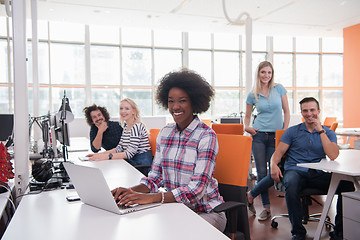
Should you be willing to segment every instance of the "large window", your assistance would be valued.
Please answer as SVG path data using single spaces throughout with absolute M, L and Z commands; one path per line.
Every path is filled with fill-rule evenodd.
M 119 47 L 107 46 L 91 46 L 90 54 L 91 56 L 90 60 L 91 60 L 90 64 L 91 74 L 91 85 L 120 85 L 120 51 Z
M 95 103 L 107 107 L 112 117 L 119 117 L 119 101 L 126 97 L 133 98 L 138 104 L 142 115 L 168 115 L 167 111 L 159 107 L 155 101 L 156 86 L 161 78 L 167 73 L 184 67 L 198 72 L 215 88 L 216 94 L 210 108 L 203 116 L 215 118 L 219 116 L 238 114 L 245 111 L 245 77 L 245 37 L 235 33 L 182 32 L 178 31 L 122 28 L 114 26 L 101 26 L 39 21 L 38 82 L 39 115 L 58 112 L 65 91 L 75 117 L 83 117 L 82 109 L 86 106 Z M 252 69 L 250 75 L 254 78 L 257 65 L 263 60 L 273 61 L 275 82 L 280 83 L 288 90 L 289 105 L 292 113 L 300 113 L 298 103 L 304 96 L 313 96 L 319 99 L 323 116 L 336 116 L 342 121 L 343 73 L 342 60 L 342 38 L 330 38 L 276 36 L 253 36 Z M 12 21 L 0 16 L 0 113 L 13 113 L 12 52 L 12 34 L 7 32 Z M 31 39 L 28 40 L 27 59 L 29 91 L 29 113 L 33 115 L 34 82 L 32 72 L 32 56 Z

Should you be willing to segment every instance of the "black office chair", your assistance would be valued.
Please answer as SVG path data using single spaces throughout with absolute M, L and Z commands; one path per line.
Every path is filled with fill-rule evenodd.
M 302 190 L 301 195 L 302 212 L 303 220 L 303 224 L 307 224 L 308 221 L 318 222 L 320 221 L 321 213 L 318 213 L 309 215 L 309 206 L 312 205 L 312 200 L 321 206 L 323 205 L 311 196 L 320 195 L 327 195 L 327 190 L 318 189 L 314 188 L 306 188 Z M 278 222 L 276 222 L 276 218 L 284 217 L 289 218 L 288 214 L 280 214 L 272 217 L 271 221 L 271 225 L 274 229 L 278 227 Z M 275 134 L 275 149 L 278 145 L 281 137 L 285 130 L 277 130 Z M 285 192 L 285 188 L 283 184 L 275 182 L 275 189 L 281 192 Z M 331 220 L 328 215 L 325 221 L 325 226 L 329 229 L 334 228 L 334 224 L 330 222 Z M 283 157 L 278 165 L 283 174 L 284 170 L 285 158 Z
M 224 199 L 225 203 L 221 204 L 214 209 L 215 212 L 226 212 L 227 218 L 227 226 L 224 233 L 231 237 L 232 239 L 241 240 L 250 240 L 250 234 L 248 216 L 246 201 L 247 181 L 252 142 L 252 138 L 247 136 L 240 135 L 218 134 L 217 135 L 219 146 L 219 151 L 216 162 L 216 167 L 214 176 L 218 181 L 220 194 Z
M 306 188 L 302 190 L 301 195 L 301 204 L 302 208 L 303 224 L 307 224 L 309 221 L 312 222 L 318 222 L 320 221 L 321 213 L 309 214 L 309 206 L 311 206 L 313 201 L 320 205 L 320 206 L 324 206 L 321 203 L 311 196 L 320 195 L 327 195 L 327 191 L 325 190 L 318 189 L 314 188 Z M 273 217 L 272 217 L 271 221 L 271 225 L 274 229 L 278 227 L 278 223 L 276 219 L 283 217 L 289 218 L 288 214 L 281 214 Z M 330 217 L 328 215 L 325 220 L 325 227 L 329 229 L 334 228 L 334 224 L 331 221 Z M 279 184 L 277 184 L 275 188 L 279 188 Z M 284 188 L 280 191 L 285 192 Z

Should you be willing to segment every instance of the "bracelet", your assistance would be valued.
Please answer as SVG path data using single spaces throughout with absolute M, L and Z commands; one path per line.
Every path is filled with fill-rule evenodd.
M 164 192 L 161 192 L 161 198 L 162 196 L 161 203 L 162 205 L 164 202 Z

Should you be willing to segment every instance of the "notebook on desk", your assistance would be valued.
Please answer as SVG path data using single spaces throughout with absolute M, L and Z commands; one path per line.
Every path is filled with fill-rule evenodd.
M 154 207 L 160 205 L 160 203 L 145 204 L 126 207 L 120 206 L 117 205 L 112 195 L 108 185 L 100 169 L 96 168 L 78 165 L 68 162 L 63 162 L 64 166 L 82 202 L 91 206 L 95 207 L 112 212 L 118 214 L 124 214 L 137 211 Z

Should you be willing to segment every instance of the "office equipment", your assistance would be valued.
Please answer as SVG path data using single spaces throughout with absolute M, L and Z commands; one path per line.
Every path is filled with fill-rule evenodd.
M 347 192 L 349 193 L 344 193 L 342 194 L 343 200 L 343 236 L 344 240 L 354 240 L 359 238 L 360 234 L 360 192 Z
M 0 141 L 6 141 L 11 136 L 13 132 L 13 128 L 14 122 L 13 114 L 0 114 Z
M 73 115 L 69 104 L 69 100 L 66 96 L 66 93 L 64 89 L 64 95 L 62 99 L 62 103 L 60 108 L 58 112 L 53 119 L 54 124 L 55 128 L 55 132 L 57 140 L 59 140 L 63 147 L 62 148 L 62 152 L 64 161 L 66 161 L 68 157 L 67 145 L 68 146 L 70 146 L 70 139 L 69 135 L 68 126 L 67 124 L 74 120 L 74 116 L 75 115 Z
M 61 105 L 57 114 L 56 113 L 56 118 L 61 120 L 66 123 L 70 123 L 74 119 L 74 115 L 73 115 L 69 104 L 69 100 L 66 96 L 66 93 L 64 89 L 64 94 L 63 96 Z
M 70 202 L 76 201 L 80 201 L 81 200 L 79 196 L 77 195 L 70 195 L 72 196 L 68 196 L 67 195 L 66 200 Z
M 7 143 L 5 143 L 5 146 L 8 147 L 10 146 L 12 142 L 12 138 L 11 137 L 13 133 L 14 119 L 14 118 L 13 114 L 0 114 L 0 141 L 7 141 Z
M 330 127 L 331 130 L 335 132 L 338 126 L 338 122 L 333 122 Z
M 218 181 L 220 194 L 226 202 L 218 206 L 214 210 L 215 212 L 226 211 L 228 220 L 227 229 L 226 231 L 231 234 L 232 239 L 243 239 L 250 240 L 250 235 L 246 201 L 247 183 L 248 171 L 251 153 L 252 142 L 252 138 L 248 136 L 239 135 L 217 134 L 219 146 L 219 151 L 216 162 L 216 167 L 214 176 Z
M 214 123 L 213 125 L 212 123 L 212 128 L 215 132 L 217 134 L 228 134 L 243 135 L 243 124 L 222 124 L 224 123 L 218 124 Z
M 310 188 L 304 188 L 301 193 L 300 199 L 301 197 L 302 210 L 303 224 L 307 224 L 308 221 L 312 221 L 316 222 L 320 221 L 320 220 L 319 216 L 322 215 L 318 213 L 309 215 L 309 207 L 314 200 L 317 203 L 322 206 L 322 204 L 315 199 L 310 196 L 313 195 L 326 195 L 327 191 L 321 190 L 322 189 Z M 271 219 L 271 225 L 273 228 L 277 228 L 279 223 L 275 220 L 282 217 L 288 218 L 289 216 L 287 213 L 286 214 L 282 214 L 274 216 Z M 275 136 L 275 149 L 276 149 L 285 130 L 281 129 L 276 131 Z M 279 183 L 275 182 L 274 184 L 277 191 L 285 192 L 285 187 L 282 183 L 282 182 Z M 333 227 L 334 227 L 334 224 L 332 224 L 329 217 L 327 217 L 325 223 L 328 228 Z M 284 172 L 284 163 L 285 159 L 284 156 L 279 164 L 280 169 Z
M 70 146 L 70 139 L 68 125 L 67 123 L 63 122 L 55 115 L 53 118 L 53 122 L 55 130 L 55 137 L 62 145 L 66 146 Z
M 156 203 L 139 205 L 128 207 L 119 207 L 116 203 L 114 199 L 103 175 L 101 171 L 97 168 L 90 167 L 86 166 L 77 165 L 69 162 L 64 162 L 64 166 L 66 170 L 69 175 L 71 180 L 74 185 L 77 192 L 80 197 L 81 201 L 89 205 L 109 211 L 118 214 L 124 214 L 136 211 L 147 209 L 153 207 L 159 206 L 161 203 Z
M 58 157 L 57 141 L 56 136 L 55 126 L 51 126 L 50 129 L 50 141 L 51 147 L 53 151 L 53 155 L 56 160 Z
M 79 160 L 84 161 L 88 161 L 89 159 L 89 157 L 79 157 L 78 156 Z
M 12 191 L 14 187 L 14 181 L 12 180 L 11 179 L 7 185 L 0 185 L 2 189 L 6 190 L 1 192 L 3 193 L 0 193 L 0 238 L 1 238 L 13 215 L 15 211 L 15 207 L 12 196 Z
M 151 147 L 152 155 L 155 156 L 156 148 L 156 140 L 159 133 L 161 129 L 150 129 L 149 134 L 150 132 L 149 138 L 150 138 L 149 142 Z
M 329 128 L 330 128 L 333 123 L 336 122 L 337 118 L 335 117 L 326 117 L 324 121 L 323 126 L 325 126 Z
M 240 124 L 244 123 L 243 122 L 241 117 L 223 117 L 221 118 L 220 119 L 220 123 L 224 124 L 227 123 Z
M 212 123 L 211 119 L 201 119 L 201 121 L 210 127 L 211 127 Z
M 321 233 L 329 210 L 336 190 L 341 180 L 345 180 L 353 182 L 358 192 L 360 190 L 360 186 L 358 180 L 360 176 L 360 160 L 359 162 L 360 154 L 360 150 L 345 150 L 340 152 L 338 157 L 335 161 L 331 161 L 324 159 L 317 163 L 307 163 L 297 164 L 298 166 L 332 172 L 332 176 L 329 188 L 323 210 L 321 216 L 314 238 L 316 240 L 320 239 Z

